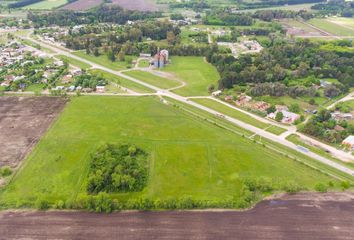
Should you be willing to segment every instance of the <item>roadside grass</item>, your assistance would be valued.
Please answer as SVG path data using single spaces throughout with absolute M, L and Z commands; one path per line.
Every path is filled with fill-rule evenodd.
M 146 68 L 149 67 L 150 64 L 148 60 L 142 59 L 144 60 L 140 60 L 138 64 L 138 67 L 142 68 Z
M 41 139 L 12 180 L 0 193 L 0 206 L 3 208 L 31 206 L 39 199 L 44 199 L 52 203 L 59 200 L 73 200 L 79 195 L 86 195 L 85 186 L 87 182 L 87 169 L 90 156 L 101 145 L 107 143 L 133 143 L 150 153 L 150 169 L 148 185 L 142 192 L 120 194 L 116 193 L 111 196 L 120 200 L 135 199 L 141 197 L 148 197 L 153 200 L 189 196 L 196 200 L 217 200 L 221 201 L 239 196 L 243 188 L 242 179 L 247 178 L 257 179 L 264 177 L 274 180 L 280 185 L 292 182 L 309 190 L 313 190 L 316 183 L 327 183 L 332 180 L 337 188 L 340 184 L 336 180 L 254 142 L 192 115 L 172 105 L 163 104 L 157 97 L 124 97 L 82 96 L 72 98 L 58 119 Z
M 354 36 L 354 30 L 342 26 L 338 24 L 336 24 L 325 19 L 319 18 L 314 18 L 307 21 L 311 24 L 332 34 L 339 36 Z
M 331 21 L 335 23 L 349 27 L 354 28 L 354 18 L 338 17 L 330 17 L 326 19 L 329 21 Z
M 298 4 L 290 5 L 278 6 L 263 8 L 247 9 L 243 10 L 239 10 L 236 12 L 253 12 L 263 10 L 285 10 L 296 11 L 305 10 L 311 12 L 317 11 L 310 8 L 314 5 L 316 4 L 314 3 L 305 3 L 303 4 Z
M 28 39 L 20 39 L 20 42 L 25 45 L 30 46 L 39 50 L 41 50 L 45 52 L 50 53 L 50 54 L 55 53 L 55 52 L 50 49 L 49 49 L 38 44 Z
M 129 89 L 135 92 L 140 93 L 154 93 L 155 91 L 140 84 L 133 82 L 129 80 L 113 74 L 99 69 L 91 69 L 90 72 L 101 76 L 108 80 L 109 82 L 113 82 L 121 86 Z
M 216 85 L 220 77 L 215 67 L 208 63 L 204 61 L 203 57 L 185 57 L 175 56 L 171 58 L 171 64 L 167 65 L 162 71 L 173 73 L 177 78 L 186 83 L 186 86 L 172 91 L 178 94 L 184 96 L 205 96 L 209 95 L 207 89 L 210 84 Z
M 50 10 L 56 8 L 57 8 L 64 5 L 68 3 L 68 0 L 47 0 L 39 2 L 27 6 L 22 9 L 31 10 Z
M 287 130 L 286 129 L 266 123 L 260 121 L 246 114 L 231 108 L 222 104 L 211 99 L 203 98 L 197 98 L 195 99 L 190 99 L 193 101 L 202 105 L 210 108 L 224 114 L 237 119 L 244 122 L 259 128 L 261 129 L 265 129 L 265 130 L 275 134 L 279 135 Z
M 149 72 L 138 70 L 131 70 L 133 71 L 128 71 L 124 72 L 124 74 L 142 81 L 160 88 L 167 89 L 177 87 L 181 85 L 181 83 L 173 79 L 169 79 L 158 76 Z
M 354 169 L 354 162 L 349 162 L 341 161 L 341 160 L 334 157 L 329 153 L 328 153 L 324 150 L 320 148 L 306 143 L 301 140 L 299 136 L 295 134 L 290 134 L 286 139 L 296 144 L 306 148 L 311 151 L 319 155 L 327 158 L 333 161 L 341 164 L 344 165 L 349 168 Z
M 72 53 L 75 55 L 81 57 L 87 60 L 92 62 L 103 66 L 109 68 L 113 70 L 123 70 L 131 67 L 132 66 L 131 62 L 137 58 L 134 56 L 127 56 L 125 57 L 125 61 L 118 61 L 113 62 L 108 59 L 106 55 L 103 54 L 97 57 L 92 55 L 87 55 L 85 52 L 81 51 L 77 51 Z
M 26 91 L 33 92 L 38 92 L 38 93 L 42 92 L 45 85 L 43 83 L 39 83 L 37 84 L 33 84 L 29 85 L 26 89 Z
M 57 55 L 54 57 L 56 57 L 62 60 L 63 61 L 67 62 L 69 64 L 77 67 L 81 69 L 87 69 L 91 67 L 92 66 L 86 63 L 72 58 L 64 55 Z

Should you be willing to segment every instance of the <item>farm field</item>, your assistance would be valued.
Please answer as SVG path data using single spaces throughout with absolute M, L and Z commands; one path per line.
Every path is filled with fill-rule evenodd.
M 44 0 L 24 7 L 24 9 L 35 10 L 48 10 L 57 8 L 61 6 L 63 6 L 68 3 L 68 0 Z
M 87 10 L 95 7 L 99 5 L 105 1 L 101 0 L 78 0 L 76 1 L 75 1 L 62 7 L 62 9 L 73 10 L 79 10 L 77 11 L 83 10 Z
M 210 64 L 204 61 L 203 57 L 176 57 L 171 57 L 171 64 L 166 66 L 163 70 L 164 71 L 174 74 L 178 79 L 186 83 L 186 86 L 173 91 L 176 93 L 185 96 L 204 96 L 209 95 L 207 89 L 210 84 L 216 85 L 219 78 L 219 74 L 215 68 Z
M 253 12 L 261 10 L 281 10 L 298 11 L 302 10 L 311 11 L 316 11 L 310 8 L 314 5 L 316 4 L 312 3 L 306 3 L 304 4 L 298 4 L 282 6 L 269 7 L 265 8 L 248 9 L 242 10 L 238 10 L 238 12 Z
M 345 27 L 338 24 L 332 22 L 326 19 L 325 19 L 313 18 L 315 19 L 311 19 L 307 22 L 321 29 L 334 35 L 341 36 L 353 36 L 354 38 L 354 29 L 353 29 L 349 27 Z
M 69 64 L 80 68 L 81 69 L 87 69 L 91 67 L 92 66 L 84 62 L 82 62 L 80 61 L 69 57 L 64 55 L 56 55 L 58 56 L 55 56 L 63 61 L 67 62 Z
M 9 207 L 32 206 L 37 199 L 45 199 L 51 202 L 59 200 L 73 200 L 79 195 L 85 194 L 86 177 L 89 157 L 101 145 L 107 143 L 133 143 L 150 153 L 150 169 L 148 185 L 142 192 L 111 195 L 123 201 L 141 196 L 153 199 L 165 199 L 171 197 L 191 196 L 195 200 L 222 200 L 239 196 L 243 184 L 241 179 L 248 178 L 256 179 L 263 177 L 276 180 L 279 185 L 293 182 L 310 190 L 318 183 L 327 183 L 332 180 L 336 185 L 335 180 L 306 166 L 242 137 L 185 113 L 170 105 L 162 104 L 157 97 L 120 97 L 82 96 L 72 98 L 62 113 L 60 117 L 43 137 L 33 151 L 26 160 L 22 168 L 11 181 L 9 185 L 0 192 L 0 206 Z
M 134 71 L 130 71 L 124 72 L 124 74 L 135 78 L 142 81 L 161 88 L 166 89 L 177 87 L 181 85 L 181 83 L 173 79 L 169 79 L 161 77 L 149 72 L 137 70 L 132 70 Z
M 112 4 L 116 4 L 122 7 L 123 8 L 130 10 L 147 11 L 158 11 L 158 8 L 154 0 L 133 0 L 135 1 L 129 0 L 111 0 Z
M 328 21 L 341 25 L 352 28 L 354 29 L 354 18 L 337 17 L 331 17 L 327 18 Z
M 123 87 L 125 87 L 129 89 L 138 93 L 154 93 L 154 90 L 153 90 L 142 85 L 129 80 L 110 73 L 99 69 L 93 69 L 89 72 L 100 75 L 106 79 L 111 82 L 113 82 Z
M 205 99 L 199 98 L 197 99 L 191 99 L 195 102 L 212 109 L 220 112 L 231 117 L 238 119 L 244 122 L 273 133 L 277 135 L 279 135 L 284 132 L 287 130 L 285 129 L 262 122 L 246 114 L 239 111 L 235 110 L 230 107 L 224 105 L 211 99 L 203 98 Z
M 131 61 L 137 57 L 130 56 L 126 56 L 126 61 L 118 61 L 113 62 L 108 59 L 106 55 L 101 55 L 97 57 L 92 55 L 88 55 L 82 51 L 77 51 L 72 53 L 75 55 L 81 57 L 85 59 L 94 63 L 99 64 L 108 68 L 110 68 L 114 70 L 122 70 L 132 66 Z

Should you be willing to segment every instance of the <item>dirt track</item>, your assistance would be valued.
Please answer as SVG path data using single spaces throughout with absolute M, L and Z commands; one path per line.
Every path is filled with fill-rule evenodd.
M 286 196 L 276 200 L 266 200 L 257 205 L 254 209 L 243 212 L 177 212 L 126 212 L 110 214 L 97 214 L 80 212 L 0 212 L 0 239 L 118 239 L 122 240 L 129 239 L 223 239 L 273 239 L 326 239 L 330 240 L 339 239 L 354 239 L 354 193 L 350 194 L 301 194 L 293 196 Z
M 66 102 L 63 98 L 45 97 L 8 97 L 2 96 L 0 100 L 0 167 L 4 165 L 14 167 L 16 167 L 24 157 L 38 141 L 42 135 L 63 108 Z

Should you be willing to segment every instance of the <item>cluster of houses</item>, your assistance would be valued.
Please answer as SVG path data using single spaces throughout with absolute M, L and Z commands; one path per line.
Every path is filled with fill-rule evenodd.
M 287 106 L 279 105 L 275 105 L 276 111 L 267 115 L 268 118 L 273 119 L 275 120 L 277 113 L 280 112 L 283 114 L 283 118 L 282 118 L 281 122 L 285 124 L 293 124 L 296 120 L 300 119 L 300 115 L 289 111 L 288 107 Z
M 258 53 L 263 50 L 263 48 L 257 41 L 253 40 L 248 40 L 240 43 L 226 42 L 217 42 L 218 45 L 226 47 L 230 49 L 233 56 L 236 57 L 240 54 L 247 54 L 254 53 Z

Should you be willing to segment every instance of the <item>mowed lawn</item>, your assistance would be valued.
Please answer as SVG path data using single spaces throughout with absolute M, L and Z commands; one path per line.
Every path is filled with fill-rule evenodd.
M 258 120 L 240 111 L 234 109 L 216 101 L 206 98 L 195 98 L 197 99 L 193 99 L 193 101 L 207 107 L 212 109 L 221 113 L 237 119 L 254 126 L 268 131 L 277 135 L 279 135 L 284 132 L 286 131 L 286 129 L 278 127 L 279 126 L 271 126 L 273 125 Z
M 256 178 L 265 177 L 275 179 L 279 184 L 294 182 L 311 190 L 315 184 L 320 182 L 325 183 L 333 179 L 306 166 L 268 149 L 247 139 L 187 114 L 171 105 L 165 105 L 156 97 L 122 97 L 83 96 L 72 98 L 59 118 L 36 146 L 10 184 L 0 192 L 0 206 L 5 207 L 22 206 L 27 203 L 30 207 L 37 198 L 46 199 L 51 202 L 62 200 L 75 199 L 78 194 L 85 194 L 85 185 L 88 168 L 89 156 L 101 145 L 107 143 L 133 143 L 150 153 L 149 168 L 149 181 L 147 186 L 142 192 L 130 194 L 113 194 L 118 199 L 126 199 L 142 196 L 154 199 L 164 199 L 170 197 L 190 196 L 194 199 L 220 200 L 232 197 L 237 197 L 241 190 L 241 180 L 246 177 Z
M 167 89 L 177 87 L 181 85 L 181 83 L 173 79 L 169 79 L 162 77 L 156 75 L 149 72 L 138 70 L 131 70 L 133 71 L 128 71 L 124 72 L 124 74 L 142 81 L 152 85 L 160 88 Z
M 126 56 L 125 58 L 125 61 L 120 61 L 116 60 L 115 62 L 110 61 L 106 55 L 104 54 L 101 55 L 97 57 L 92 55 L 87 55 L 85 52 L 81 51 L 75 51 L 77 52 L 73 52 L 73 54 L 80 57 L 92 62 L 103 66 L 114 70 L 121 70 L 126 69 L 132 66 L 131 61 L 137 57 L 130 56 Z
M 316 18 L 314 18 L 307 21 L 311 24 L 332 34 L 339 36 L 354 36 L 354 30 L 353 28 L 345 27 L 339 24 L 337 24 L 328 20 L 324 19 Z
M 171 64 L 167 65 L 163 70 L 164 71 L 172 73 L 179 79 L 185 82 L 186 86 L 182 88 L 174 90 L 175 93 L 185 96 L 204 96 L 209 95 L 207 88 L 211 84 L 217 86 L 217 82 L 220 77 L 215 67 L 208 63 L 204 61 L 203 57 L 185 57 L 175 56 L 171 58 Z
M 44 0 L 24 7 L 24 9 L 43 10 L 48 10 L 52 9 L 57 8 L 64 5 L 68 3 L 68 0 Z

